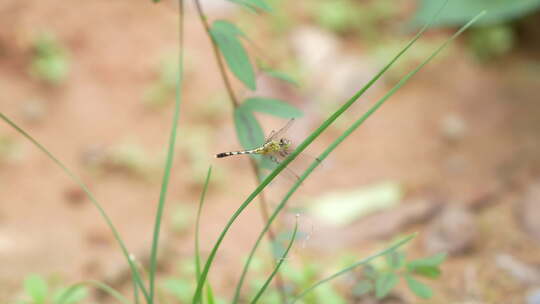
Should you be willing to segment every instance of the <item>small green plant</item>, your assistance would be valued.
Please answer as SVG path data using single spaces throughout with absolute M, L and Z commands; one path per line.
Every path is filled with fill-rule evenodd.
M 509 24 L 503 24 L 499 25 L 494 25 L 474 28 L 468 35 L 468 44 L 476 56 L 481 61 L 488 61 L 506 54 L 511 51 L 515 43 L 515 36 L 514 29 Z
M 431 298 L 433 294 L 432 290 L 426 285 L 417 280 L 417 276 L 432 279 L 438 278 L 441 274 L 439 266 L 446 259 L 446 254 L 439 254 L 425 258 L 407 261 L 405 255 L 402 251 L 394 251 L 385 255 L 386 263 L 380 264 L 369 264 L 363 267 L 362 271 L 364 279 L 359 281 L 353 289 L 354 296 L 361 296 L 370 292 L 373 292 L 376 298 L 381 299 L 385 297 L 394 289 L 401 279 L 405 280 L 409 289 L 420 298 L 427 299 Z
M 42 276 L 33 274 L 27 277 L 24 282 L 24 292 L 23 299 L 19 300 L 16 304 L 71 304 L 80 303 L 87 298 L 88 294 L 86 287 L 79 287 L 74 290 L 70 290 L 70 288 L 60 287 L 52 287 Z
M 38 79 L 50 84 L 58 85 L 65 81 L 69 72 L 69 61 L 67 51 L 53 34 L 49 32 L 45 32 L 38 35 L 33 42 L 32 47 L 32 55 L 30 67 L 30 74 Z

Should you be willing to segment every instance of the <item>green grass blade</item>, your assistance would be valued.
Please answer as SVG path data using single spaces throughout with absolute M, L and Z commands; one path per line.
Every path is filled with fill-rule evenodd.
M 139 304 L 140 303 L 139 292 L 138 286 L 134 281 L 133 283 L 133 293 L 135 304 Z
M 197 287 L 192 302 L 194 304 L 200 303 L 203 286 L 218 249 L 228 231 L 236 219 L 258 194 L 292 161 L 340 116 L 382 76 L 419 38 L 428 27 L 426 24 L 415 36 L 400 52 L 365 85 L 325 121 L 292 152 L 289 157 L 282 162 L 275 168 L 247 198 L 235 212 L 231 217 L 223 229 L 209 255 L 197 284 Z
M 213 291 L 210 284 L 208 283 L 207 282 L 206 287 L 207 303 L 210 304 L 215 304 L 216 302 L 213 292 Z
M 353 264 L 325 278 L 319 281 L 306 289 L 293 299 L 291 303 L 292 304 L 304 297 L 307 294 L 319 286 L 330 281 L 337 277 L 342 275 L 354 269 L 359 266 L 364 265 L 368 263 L 374 259 L 387 254 L 393 251 L 402 246 L 413 239 L 417 234 L 412 234 L 399 241 L 385 249 L 376 253 Z
M 134 281 L 138 284 L 146 298 L 148 299 L 148 294 L 142 281 L 139 273 L 135 265 L 130 257 L 130 255 L 119 233 L 116 229 L 111 220 L 101 205 L 80 178 L 73 173 L 58 159 L 42 145 L 36 140 L 6 116 L 0 112 L 0 118 L 12 127 L 24 137 L 27 139 L 46 155 L 70 177 L 86 194 L 92 203 L 98 210 L 103 219 L 104 219 L 111 230 L 116 240 L 120 246 L 124 256 L 129 265 Z
M 211 176 L 212 170 L 211 165 L 208 170 L 207 174 L 201 195 L 195 223 L 195 266 L 197 278 L 199 278 L 201 273 L 200 268 L 201 260 L 200 258 L 199 239 L 200 222 L 201 214 L 205 199 L 207 190 Z
M 289 199 L 302 183 L 328 154 L 348 136 L 348 133 L 333 144 L 320 156 L 312 164 L 292 187 L 270 217 L 269 220 L 261 232 L 250 253 L 246 261 L 240 278 L 235 291 L 235 295 L 232 303 L 237 303 L 239 299 L 241 289 L 250 264 L 255 252 L 263 238 L 265 233 L 268 231 L 270 226 Z M 411 40 L 378 74 L 352 97 L 344 106 L 347 106 L 358 98 L 382 76 L 398 58 L 404 54 L 429 27 L 431 23 L 440 13 L 444 7 L 444 4 L 432 19 L 431 22 L 426 24 Z M 327 120 L 317 131 L 326 124 Z M 336 112 L 329 120 L 337 113 Z
M 119 302 L 123 304 L 131 304 L 129 300 L 120 293 L 108 285 L 98 281 L 92 280 L 88 281 L 84 281 L 73 285 L 68 288 L 68 289 L 63 295 L 55 304 L 62 304 L 68 299 L 69 295 L 75 291 L 82 286 L 93 286 L 102 290 L 114 298 Z
M 272 280 L 279 270 L 282 264 L 285 260 L 296 238 L 297 231 L 298 227 L 298 214 L 297 216 L 292 236 L 288 246 L 285 251 L 282 255 L 279 261 L 276 265 L 273 271 L 251 302 L 251 304 L 255 304 L 260 298 L 264 292 L 271 282 Z
M 180 109 L 182 92 L 183 70 L 183 61 L 184 15 L 183 0 L 178 0 L 179 18 L 179 29 L 178 27 L 179 41 L 178 70 L 176 98 L 171 130 L 169 140 L 168 149 L 158 205 L 155 221 L 150 260 L 149 279 L 149 304 L 152 304 L 154 299 L 155 279 L 157 264 L 157 256 L 162 217 L 167 194 L 176 143 L 177 131 L 180 115 Z
M 195 223 L 195 265 L 196 275 L 198 279 L 201 274 L 201 261 L 199 245 L 199 239 L 200 221 L 202 210 L 205 200 L 207 190 L 211 176 L 212 170 L 211 165 L 208 170 L 207 174 L 201 195 Z M 206 285 L 207 287 L 207 300 L 209 304 L 214 303 L 214 299 L 212 290 L 208 281 Z

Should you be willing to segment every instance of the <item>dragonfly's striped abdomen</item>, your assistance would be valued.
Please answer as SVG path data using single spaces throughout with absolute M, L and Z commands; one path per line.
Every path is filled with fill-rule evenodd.
M 215 155 L 216 158 L 221 158 L 235 155 L 250 154 L 256 154 L 260 153 L 261 149 L 260 148 L 258 149 L 249 150 L 241 151 L 223 152 Z

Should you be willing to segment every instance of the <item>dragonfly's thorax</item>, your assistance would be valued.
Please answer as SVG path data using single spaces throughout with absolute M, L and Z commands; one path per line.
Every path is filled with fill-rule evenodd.
M 273 140 L 266 143 L 262 146 L 259 153 L 262 154 L 270 154 L 278 152 L 287 150 L 290 147 L 291 143 L 288 139 L 283 138 L 279 140 Z

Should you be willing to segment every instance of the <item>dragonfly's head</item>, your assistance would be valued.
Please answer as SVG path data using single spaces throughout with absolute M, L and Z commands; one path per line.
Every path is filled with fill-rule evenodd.
M 280 148 L 285 149 L 290 147 L 291 143 L 291 141 L 285 138 L 281 138 L 279 142 Z

